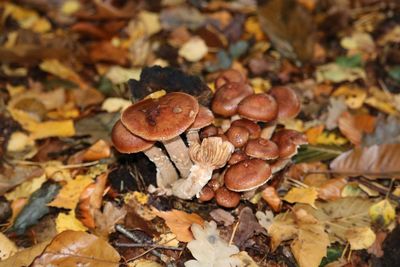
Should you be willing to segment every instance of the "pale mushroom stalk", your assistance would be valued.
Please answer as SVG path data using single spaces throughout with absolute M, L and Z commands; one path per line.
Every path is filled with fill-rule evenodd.
M 204 138 L 201 144 L 195 144 L 191 146 L 189 151 L 191 159 L 193 160 L 194 164 L 191 169 L 187 179 L 180 179 L 173 184 L 172 191 L 174 195 L 182 199 L 190 199 L 195 196 L 199 196 L 199 193 L 211 178 L 213 170 L 224 166 L 233 152 L 235 147 L 228 141 L 224 141 L 219 137 Z
M 200 143 L 200 139 L 198 130 L 189 130 L 188 132 L 187 130 L 186 136 L 189 147 L 190 147 L 194 144 L 196 143 L 198 144 Z
M 188 177 L 191 168 L 193 164 L 189 156 L 189 150 L 185 143 L 183 141 L 180 136 L 178 136 L 174 138 L 166 141 L 162 141 L 163 144 L 170 157 L 170 158 L 175 165 L 179 172 L 181 176 L 181 177 L 185 178 Z
M 165 155 L 163 151 L 159 148 L 153 145 L 151 148 L 143 152 L 148 158 L 151 161 L 155 164 L 156 170 L 156 176 L 157 186 L 160 188 L 170 188 L 173 183 L 179 178 L 178 174 L 175 168 L 169 159 L 167 155 Z

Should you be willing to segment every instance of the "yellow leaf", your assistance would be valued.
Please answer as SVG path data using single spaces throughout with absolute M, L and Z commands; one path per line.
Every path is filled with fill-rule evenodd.
M 107 98 L 102 104 L 102 105 L 101 109 L 106 111 L 109 112 L 109 113 L 118 111 L 123 110 L 132 104 L 133 103 L 129 100 L 128 100 L 121 98 L 113 97 L 109 97 L 111 98 Z
M 385 101 L 383 101 L 374 97 L 368 97 L 365 101 L 365 103 L 383 112 L 388 114 L 393 115 L 397 114 L 397 113 L 396 109 L 392 103 Z
M 9 16 L 15 19 L 20 26 L 24 29 L 28 29 L 32 30 L 36 32 L 43 33 L 48 31 L 51 29 L 51 25 L 47 19 L 39 17 L 39 15 L 35 11 L 15 5 L 10 3 L 6 3 L 3 7 L 4 7 L 3 19 Z
M 257 41 L 264 39 L 265 35 L 259 23 L 258 17 L 252 16 L 247 19 L 245 23 L 245 31 L 251 34 L 255 37 Z
M 317 135 L 316 142 L 317 144 L 332 145 L 342 145 L 347 143 L 349 141 L 345 138 L 341 137 L 338 136 L 334 133 L 323 132 L 323 133 L 318 136 Z
M 35 191 L 40 188 L 43 183 L 47 180 L 45 175 L 43 174 L 42 176 L 26 181 L 18 186 L 13 190 L 8 193 L 5 194 L 5 196 L 8 201 L 12 201 L 17 199 L 20 198 L 28 198 Z
M 160 245 L 169 246 L 173 247 L 177 247 L 179 246 L 179 242 L 177 239 L 175 234 L 171 233 L 167 233 L 165 234 L 161 234 L 159 238 L 159 240 L 154 240 Z
M 154 261 L 143 259 L 138 259 L 133 262 L 129 262 L 128 265 L 128 267 L 161 267 L 163 266 Z
M 166 91 L 164 90 L 159 90 L 157 91 L 156 91 L 146 96 L 144 99 L 156 99 L 161 97 L 166 94 Z
M 350 244 L 352 250 L 356 250 L 365 249 L 369 248 L 374 242 L 376 238 L 376 236 L 374 232 L 368 227 L 356 227 L 358 228 L 353 228 L 348 230 L 346 233 L 346 237 L 347 239 Z
M 253 88 L 255 94 L 261 93 L 265 93 L 271 88 L 271 84 L 269 80 L 266 80 L 258 77 L 256 78 L 250 79 L 250 83 Z
M 148 195 L 145 194 L 141 192 L 135 191 L 134 193 L 133 191 L 133 196 L 136 200 L 139 203 L 143 205 L 147 204 L 148 200 Z
M 74 210 L 72 210 L 67 214 L 63 213 L 59 213 L 59 214 L 56 219 L 56 227 L 57 233 L 60 233 L 67 230 L 82 231 L 87 231 L 88 229 L 76 218 Z
M 231 257 L 239 260 L 241 264 L 240 266 L 242 267 L 246 266 L 247 267 L 259 267 L 259 265 L 250 257 L 246 251 L 242 251 L 238 253 L 231 256 Z
M 361 108 L 367 96 L 367 92 L 364 90 L 360 88 L 350 85 L 342 85 L 331 95 L 334 96 L 345 96 L 345 102 L 349 108 L 356 109 Z
M 53 207 L 69 209 L 74 209 L 78 203 L 81 192 L 90 184 L 93 182 L 92 178 L 87 175 L 78 175 L 75 179 L 69 180 L 66 185 L 62 187 L 56 198 L 51 202 L 48 205 Z
M 18 250 L 17 246 L 9 239 L 2 233 L 0 231 L 0 261 L 2 261 L 6 259 L 16 253 Z
M 63 3 L 60 10 L 64 15 L 71 15 L 79 10 L 81 6 L 79 2 L 80 1 L 72 0 L 68 0 L 64 2 Z
M 307 188 L 293 188 L 285 195 L 284 200 L 290 203 L 299 203 L 308 204 L 315 208 L 315 200 L 317 199 L 318 193 L 317 189 L 314 187 L 309 187 Z
M 394 207 L 391 204 L 388 199 L 385 199 L 371 206 L 369 210 L 369 214 L 373 223 L 374 223 L 381 226 L 386 226 L 393 222 L 396 216 Z
M 88 86 L 87 85 L 76 72 L 71 69 L 60 62 L 59 60 L 55 59 L 46 59 L 39 65 L 40 69 L 44 71 L 52 74 L 60 78 L 71 81 L 75 83 L 80 87 L 83 88 L 87 88 Z
M 33 140 L 29 139 L 29 136 L 22 132 L 17 131 L 17 132 L 12 133 L 7 145 L 7 151 L 12 152 L 20 152 L 24 150 L 25 148 L 29 147 L 34 146 L 34 144 Z

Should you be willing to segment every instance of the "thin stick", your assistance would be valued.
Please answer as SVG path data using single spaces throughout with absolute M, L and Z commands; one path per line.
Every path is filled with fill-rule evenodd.
M 389 178 L 392 176 L 400 175 L 400 171 L 386 172 L 348 172 L 340 171 L 328 170 L 320 171 L 322 170 L 318 170 L 314 171 L 307 171 L 306 174 L 338 174 L 352 176 L 358 176 L 363 175 L 361 176 L 371 175 L 384 177 Z
M 231 237 L 229 241 L 229 245 L 232 245 L 233 241 L 235 235 L 240 222 L 239 220 L 234 227 Z
M 164 246 L 162 245 L 152 244 L 139 244 L 125 243 L 121 243 L 117 242 L 116 241 L 115 246 L 121 247 L 136 248 L 146 247 L 163 249 L 170 250 L 174 250 L 181 251 L 185 249 L 181 247 Z
M 99 163 L 98 159 L 97 161 L 85 162 L 86 163 L 74 164 L 57 166 L 57 168 L 62 169 L 78 168 L 83 167 L 89 167 L 95 165 Z M 33 166 L 44 166 L 47 164 L 43 163 L 36 162 L 17 160 L 11 160 L 10 162 L 15 164 Z

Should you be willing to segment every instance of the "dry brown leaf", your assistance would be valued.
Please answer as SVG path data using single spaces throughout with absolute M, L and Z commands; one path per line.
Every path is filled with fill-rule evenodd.
M 100 139 L 86 150 L 83 155 L 83 160 L 86 161 L 94 161 L 110 157 L 111 153 L 110 145 L 106 142 L 104 140 Z
M 0 171 L 0 195 L 2 195 L 9 190 L 15 186 L 27 180 L 32 178 L 41 176 L 44 172 L 42 168 L 35 166 L 29 166 L 19 165 L 14 167 L 10 166 L 4 166 Z
M 279 212 L 282 204 L 282 202 L 277 193 L 275 188 L 271 186 L 268 186 L 263 190 L 261 194 L 263 199 L 265 200 L 272 209 L 273 211 L 278 212 Z
M 353 176 L 363 175 L 369 178 L 373 179 L 378 177 L 383 178 L 387 177 L 400 178 L 400 144 L 385 144 L 381 145 L 375 145 L 368 147 L 354 149 L 346 152 L 337 157 L 334 161 L 331 162 L 330 166 L 333 172 L 341 173 Z
M 203 225 L 204 221 L 198 214 L 194 213 L 190 214 L 179 210 L 174 209 L 170 211 L 160 211 L 154 208 L 153 207 L 153 212 L 158 216 L 164 219 L 167 225 L 176 236 L 179 241 L 184 242 L 189 242 L 193 240 L 193 236 L 190 230 L 191 224 L 196 224 Z
M 376 237 L 375 242 L 371 245 L 373 246 L 369 247 L 367 251 L 377 257 L 382 257 L 384 254 L 383 247 L 383 243 L 387 236 L 387 233 L 385 232 L 378 232 L 377 234 L 376 232 Z
M 65 231 L 56 236 L 44 251 L 33 263 L 34 266 L 80 266 L 82 265 L 87 266 L 106 267 L 119 266 L 120 257 L 117 251 L 107 242 L 96 236 L 80 231 L 72 231 Z
M 341 197 L 341 192 L 343 188 L 347 183 L 347 179 L 343 178 L 335 178 L 329 180 L 323 184 L 318 188 L 318 197 L 321 199 L 326 200 L 328 201 L 337 199 Z
M 16 253 L 18 249 L 14 242 L 9 239 L 2 233 L 0 233 L 0 261 L 4 260 L 8 258 L 12 255 Z
M 338 125 L 341 133 L 355 145 L 360 145 L 362 140 L 362 131 L 358 128 L 357 127 L 355 117 L 348 112 L 343 112 L 338 119 Z
M 19 251 L 17 253 L 3 261 L 0 261 L 0 267 L 21 266 L 30 266 L 30 265 L 35 258 L 41 254 L 46 247 L 51 241 L 50 240 L 38 244 L 29 248 Z
M 96 234 L 103 237 L 107 238 L 109 234 L 115 231 L 114 228 L 115 224 L 116 224 L 122 220 L 126 216 L 127 212 L 127 211 L 125 207 L 120 208 L 116 207 L 110 202 L 106 202 L 103 212 L 98 211 L 100 210 L 95 210 L 94 218 L 96 226 L 95 231 Z
M 371 115 L 367 114 L 358 114 L 354 116 L 355 122 L 355 126 L 361 130 L 366 133 L 372 133 L 375 129 L 377 118 Z

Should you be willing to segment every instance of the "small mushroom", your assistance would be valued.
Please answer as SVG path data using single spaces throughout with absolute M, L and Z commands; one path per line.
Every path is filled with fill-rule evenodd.
M 227 83 L 231 82 L 244 83 L 246 79 L 245 78 L 239 71 L 233 69 L 230 69 L 223 71 L 216 79 L 214 83 L 215 87 L 217 90 L 223 86 Z
M 238 105 L 245 97 L 253 94 L 253 89 L 248 84 L 235 82 L 229 82 L 225 84 L 215 92 L 214 97 L 212 101 L 211 108 L 214 113 L 224 117 L 230 117 L 236 114 L 237 112 Z
M 249 158 L 242 150 L 236 150 L 231 156 L 228 162 L 229 165 L 233 165 L 241 161 L 245 160 Z
M 229 141 L 233 144 L 235 148 L 239 148 L 244 146 L 247 142 L 249 138 L 249 131 L 245 128 L 238 126 L 232 126 L 234 127 L 230 127 L 226 134 L 225 134 Z
M 155 164 L 156 168 L 156 173 L 157 186 L 160 188 L 166 188 L 170 187 L 172 183 L 178 179 L 178 174 L 176 170 L 167 155 L 164 154 L 162 150 L 154 145 L 155 141 L 148 141 L 141 138 L 129 132 L 123 125 L 119 119 L 114 126 L 111 133 L 111 138 L 114 146 L 119 152 L 124 153 L 135 153 L 142 152 Z
M 224 187 L 220 187 L 215 193 L 215 199 L 218 205 L 227 208 L 235 208 L 240 202 L 240 198 L 241 198 L 239 193 L 231 191 Z
M 261 131 L 261 127 L 256 123 L 250 120 L 242 118 L 234 121 L 231 124 L 231 126 L 239 126 L 245 128 L 249 131 L 249 139 L 255 139 L 260 137 Z
M 204 202 L 206 202 L 212 200 L 214 198 L 215 194 L 212 188 L 207 185 L 203 187 L 199 195 L 199 201 Z
M 297 150 L 299 146 L 303 144 L 307 144 L 307 139 L 305 135 L 301 133 L 294 130 L 293 130 L 284 129 L 277 132 L 273 135 L 272 140 L 274 142 L 278 145 L 279 151 L 279 158 L 284 159 L 290 158 L 297 154 Z
M 218 129 L 217 127 L 213 125 L 209 125 L 202 129 L 201 128 L 200 134 L 200 138 L 201 140 L 208 137 L 215 136 L 218 134 Z
M 201 105 L 199 107 L 199 111 L 194 122 L 193 123 L 188 129 L 186 133 L 187 141 L 190 147 L 193 143 L 200 143 L 199 132 L 199 130 L 205 127 L 210 125 L 214 120 L 214 116 L 211 110 Z
M 230 142 L 224 141 L 219 137 L 210 137 L 202 140 L 202 144 L 193 144 L 190 148 L 190 156 L 194 164 L 190 170 L 190 173 L 187 179 L 181 179 L 175 182 L 172 189 L 174 195 L 182 199 L 190 199 L 196 195 L 198 196 L 201 190 L 207 183 L 211 179 L 213 170 L 223 167 L 235 149 Z
M 265 160 L 272 160 L 278 158 L 279 154 L 279 150 L 277 145 L 273 142 L 262 138 L 258 138 L 258 139 L 251 140 L 247 143 L 245 148 L 245 152 L 248 156 Z
M 187 94 L 179 92 L 171 92 L 157 99 L 145 99 L 130 106 L 122 113 L 121 120 L 125 127 L 132 133 L 147 140 L 162 142 L 170 157 L 179 171 L 182 177 L 188 177 L 192 163 L 189 156 L 188 149 L 179 135 L 183 133 L 194 121 L 199 109 L 199 104 L 195 98 Z
M 288 87 L 280 86 L 276 86 L 278 87 L 273 87 L 269 92 L 269 94 L 273 96 L 278 104 L 278 112 L 277 119 L 279 120 L 283 120 L 293 118 L 297 116 L 300 113 L 301 109 L 301 103 L 299 98 L 293 89 L 292 89 Z
M 238 112 L 240 116 L 248 119 L 256 121 L 267 122 L 275 120 L 278 114 L 278 105 L 276 101 L 273 96 L 266 94 L 262 93 L 260 94 L 256 94 L 250 95 L 245 98 L 239 103 L 238 108 Z
M 240 162 L 229 167 L 225 174 L 224 179 L 225 185 L 229 190 L 237 192 L 249 191 L 255 189 L 264 184 L 268 181 L 271 176 L 271 169 L 268 163 L 263 160 L 259 159 L 248 159 Z

